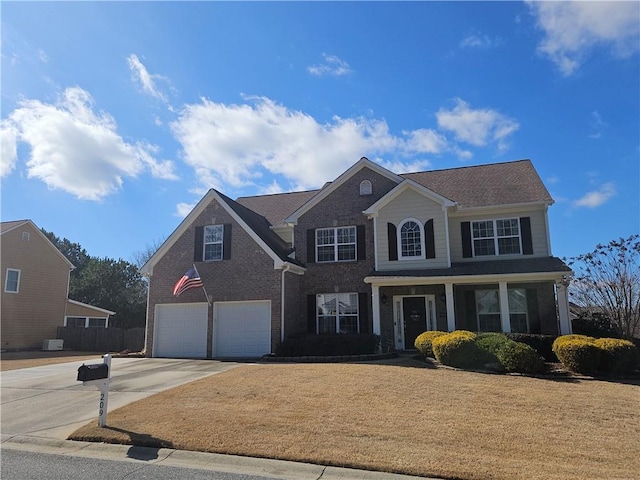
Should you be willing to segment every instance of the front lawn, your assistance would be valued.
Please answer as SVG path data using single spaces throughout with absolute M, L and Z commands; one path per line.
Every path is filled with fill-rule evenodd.
M 640 468 L 640 415 L 640 382 L 624 383 L 568 378 L 554 380 L 510 375 L 495 375 L 426 367 L 423 362 L 401 360 L 387 364 L 283 364 L 247 365 L 160 393 L 109 413 L 107 428 L 100 429 L 95 421 L 75 432 L 70 439 L 132 444 L 270 458 L 446 478 L 469 479 L 636 479 Z

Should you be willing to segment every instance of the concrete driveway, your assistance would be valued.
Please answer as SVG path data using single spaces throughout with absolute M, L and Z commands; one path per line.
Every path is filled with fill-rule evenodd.
M 27 436 L 57 439 L 65 439 L 75 430 L 89 421 L 97 418 L 100 394 L 95 386 L 86 386 L 76 380 L 78 368 L 82 361 L 2 372 L 0 377 L 1 431 L 2 442 L 16 436 Z M 204 360 L 126 358 L 113 358 L 112 362 L 108 406 L 108 411 L 165 390 L 236 367 L 239 363 Z M 94 361 L 85 361 L 85 363 L 103 363 L 98 355 Z

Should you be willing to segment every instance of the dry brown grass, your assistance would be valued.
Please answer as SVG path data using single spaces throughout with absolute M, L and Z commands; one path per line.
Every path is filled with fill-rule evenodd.
M 5 371 L 55 364 L 99 358 L 103 355 L 99 353 L 83 352 L 59 351 L 17 351 L 15 352 L 5 352 L 0 355 L 0 371 Z
M 640 440 L 640 387 L 636 384 L 571 379 L 557 380 L 466 372 L 447 369 L 412 368 L 406 365 L 341 364 L 269 365 L 241 367 L 146 398 L 109 414 L 108 428 L 99 429 L 94 421 L 71 435 L 72 439 L 103 441 L 281 459 L 446 478 L 477 479 L 638 479 Z

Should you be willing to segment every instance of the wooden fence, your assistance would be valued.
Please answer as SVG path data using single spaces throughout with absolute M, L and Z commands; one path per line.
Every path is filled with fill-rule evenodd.
M 104 352 L 121 352 L 127 350 L 131 352 L 139 352 L 144 348 L 145 328 L 139 328 L 126 329 L 118 328 L 100 328 L 94 327 L 86 328 L 64 327 L 58 327 L 57 334 L 57 339 L 64 339 L 64 348 L 79 351 Z

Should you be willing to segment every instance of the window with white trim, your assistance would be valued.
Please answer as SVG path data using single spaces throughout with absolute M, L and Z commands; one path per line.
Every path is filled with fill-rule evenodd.
M 476 307 L 478 327 L 478 331 L 485 332 L 502 332 L 500 309 L 500 299 L 498 290 L 476 290 Z M 526 289 L 508 289 L 509 319 L 510 317 L 510 331 L 518 333 L 528 333 L 528 313 L 526 293 Z
M 359 316 L 358 297 L 358 293 L 342 293 L 338 294 L 319 294 L 316 296 L 317 328 L 317 334 L 348 333 L 358 333 L 359 329 L 358 314 Z
M 472 236 L 473 252 L 474 256 L 506 255 L 522 253 L 519 221 L 518 217 L 509 219 L 485 220 L 472 222 Z
M 423 228 L 420 222 L 413 219 L 408 219 L 399 225 L 398 232 L 399 259 L 417 259 L 424 258 L 423 240 L 424 236 Z
M 18 293 L 19 289 L 20 277 L 21 271 L 17 269 L 12 269 L 8 268 L 6 271 L 5 284 L 5 292 L 10 293 Z
M 324 228 L 316 230 L 316 260 L 318 263 L 327 262 L 353 261 L 357 259 L 356 230 L 355 226 L 347 227 Z
M 103 328 L 107 327 L 107 318 L 101 317 L 76 317 L 70 316 L 65 318 L 64 325 L 68 327 L 79 328 L 89 328 L 93 327 L 98 328 Z
M 204 261 L 222 260 L 223 258 L 224 225 L 210 225 L 204 227 L 203 258 Z
M 360 183 L 359 190 L 361 196 L 371 195 L 372 193 L 372 185 L 371 181 L 367 180 L 364 180 Z

